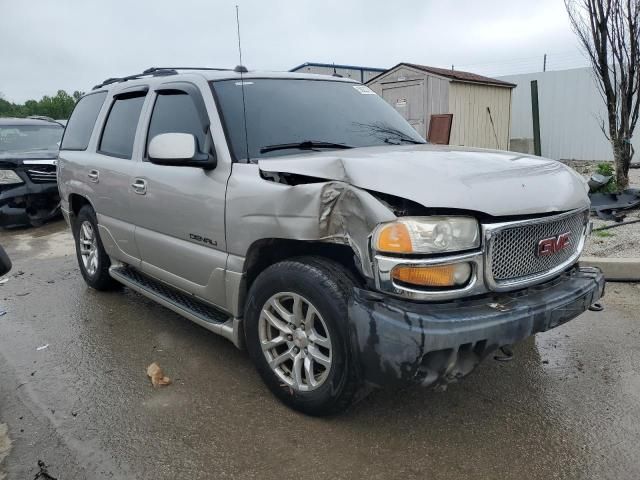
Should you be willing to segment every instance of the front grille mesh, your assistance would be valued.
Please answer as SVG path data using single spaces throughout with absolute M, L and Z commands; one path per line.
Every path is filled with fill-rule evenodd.
M 56 165 L 34 165 L 33 168 L 27 170 L 27 174 L 33 183 L 43 183 L 56 182 Z
M 586 217 L 584 211 L 556 220 L 549 220 L 541 219 L 539 223 L 511 227 L 499 231 L 492 236 L 490 248 L 491 252 L 490 265 L 494 281 L 498 283 L 502 282 L 522 280 L 540 275 L 568 261 L 576 252 L 584 232 Z M 571 232 L 569 244 L 566 248 L 548 256 L 536 256 L 539 240 L 555 237 L 566 232 Z

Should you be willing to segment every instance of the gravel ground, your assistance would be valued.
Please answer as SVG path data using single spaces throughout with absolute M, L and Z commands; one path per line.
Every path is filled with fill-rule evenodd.
M 625 225 L 600 232 L 594 231 L 585 248 L 583 255 L 588 256 L 621 258 L 640 257 L 640 223 L 637 223 L 629 225 Z M 610 221 L 605 221 L 593 216 L 593 223 L 594 229 L 615 223 Z M 635 210 L 627 215 L 625 221 L 640 219 L 640 210 Z
M 587 243 L 583 255 L 587 256 L 621 258 L 640 257 L 640 223 L 625 225 L 600 232 L 594 231 Z M 586 178 L 590 177 L 597 167 L 597 162 L 579 162 L 575 161 L 566 163 Z M 629 169 L 630 188 L 640 188 L 640 168 Z M 594 229 L 613 224 L 616 222 L 602 220 L 594 215 L 592 219 Z M 628 211 L 625 221 L 640 219 L 640 209 Z

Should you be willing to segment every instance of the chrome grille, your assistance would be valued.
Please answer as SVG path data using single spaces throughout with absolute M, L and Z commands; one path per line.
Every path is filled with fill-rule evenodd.
M 34 165 L 33 167 L 27 170 L 27 174 L 33 183 L 43 183 L 56 182 L 56 165 Z
M 495 284 L 526 282 L 544 274 L 568 262 L 577 254 L 577 250 L 583 245 L 585 229 L 588 219 L 588 213 L 583 211 L 576 213 L 555 217 L 544 218 L 533 222 L 525 222 L 511 226 L 507 225 L 496 229 L 491 235 L 488 247 L 489 272 Z M 571 236 L 567 247 L 555 253 L 545 256 L 538 256 L 537 251 L 540 240 L 555 237 L 566 232 L 571 232 Z

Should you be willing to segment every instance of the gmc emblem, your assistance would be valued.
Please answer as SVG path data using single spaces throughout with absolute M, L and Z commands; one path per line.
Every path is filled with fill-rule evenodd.
M 571 232 L 566 232 L 554 237 L 543 239 L 538 242 L 537 249 L 537 253 L 536 251 L 538 257 L 548 256 L 556 253 L 560 251 L 569 246 L 570 242 Z

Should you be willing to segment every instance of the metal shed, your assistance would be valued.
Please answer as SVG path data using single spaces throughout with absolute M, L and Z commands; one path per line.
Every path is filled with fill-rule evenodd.
M 401 63 L 368 81 L 367 85 L 396 109 L 422 136 L 427 137 L 431 115 L 448 114 L 453 115 L 449 144 L 508 150 L 510 134 L 511 97 L 514 84 L 467 72 L 432 67 L 408 63 Z
M 306 62 L 291 69 L 290 72 L 299 72 L 319 74 L 329 75 L 336 74 L 346 78 L 351 78 L 364 83 L 376 76 L 386 71 L 386 69 L 382 68 L 348 65 L 322 63 Z

